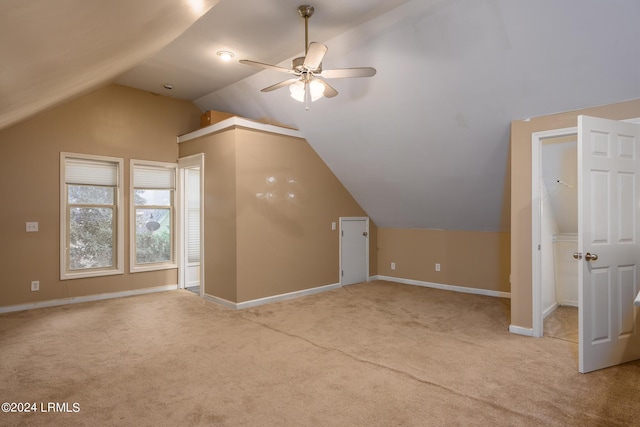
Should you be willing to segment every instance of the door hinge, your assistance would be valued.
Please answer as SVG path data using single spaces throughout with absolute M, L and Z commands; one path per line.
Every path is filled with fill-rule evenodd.
M 343 269 L 341 272 L 341 276 L 344 276 L 344 272 Z
M 345 231 L 341 230 L 341 236 L 344 236 L 344 232 Z

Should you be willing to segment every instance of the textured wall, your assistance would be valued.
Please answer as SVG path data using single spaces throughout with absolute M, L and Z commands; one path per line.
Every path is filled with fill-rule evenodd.
M 379 227 L 378 232 L 378 274 L 397 278 L 502 292 L 509 292 L 509 233 L 499 232 L 480 232 L 422 229 L 396 229 Z M 435 263 L 440 264 L 440 271 L 435 270 Z M 395 263 L 395 271 L 390 268 L 391 262 Z
M 4 185 L 4 200 L 0 215 L 0 233 L 2 240 L 0 247 L 0 265 L 3 275 L 0 285 L 0 306 L 14 305 L 49 300 L 131 290 L 177 283 L 176 269 L 129 274 L 129 186 L 129 159 L 175 162 L 177 158 L 176 135 L 198 128 L 199 111 L 193 104 L 117 85 L 111 85 L 0 131 L 0 177 Z M 59 265 L 60 183 L 59 169 L 60 155 L 62 151 L 124 158 L 124 195 L 125 274 L 121 275 L 60 281 Z M 38 221 L 39 233 L 25 233 L 26 221 Z M 30 292 L 31 280 L 40 280 L 40 292 Z
M 339 231 L 330 229 L 332 221 L 338 223 L 341 216 L 367 216 L 363 210 L 304 139 L 237 127 L 180 143 L 180 157 L 201 152 L 205 154 L 205 292 L 236 303 L 332 284 L 339 283 Z M 376 273 L 376 226 L 370 222 L 370 276 Z

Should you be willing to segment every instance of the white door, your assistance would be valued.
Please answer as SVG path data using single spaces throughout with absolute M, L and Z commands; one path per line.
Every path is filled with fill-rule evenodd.
M 340 285 L 346 285 L 363 282 L 367 281 L 368 277 L 368 218 L 341 218 L 340 223 L 341 237 L 340 235 L 341 272 Z
M 639 308 L 634 306 L 634 299 L 639 290 L 640 240 L 639 208 L 640 198 L 640 125 L 583 116 L 578 117 L 578 147 L 579 227 L 578 257 L 580 257 L 579 284 L 579 371 L 584 373 L 631 361 L 640 358 L 640 321 Z

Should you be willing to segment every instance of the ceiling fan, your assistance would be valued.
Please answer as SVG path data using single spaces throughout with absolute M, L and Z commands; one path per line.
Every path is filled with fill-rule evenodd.
M 305 103 L 308 110 L 310 101 L 312 102 L 323 97 L 331 98 L 339 93 L 323 79 L 361 77 L 372 77 L 377 73 L 374 67 L 345 68 L 328 70 L 322 70 L 322 61 L 328 49 L 326 45 L 315 42 L 308 43 L 308 21 L 314 12 L 314 7 L 307 5 L 302 5 L 297 8 L 298 13 L 305 21 L 305 56 L 293 59 L 291 69 L 249 60 L 239 60 L 240 63 L 263 69 L 267 69 L 286 73 L 296 76 L 262 89 L 261 92 L 269 92 L 289 85 L 292 98 Z

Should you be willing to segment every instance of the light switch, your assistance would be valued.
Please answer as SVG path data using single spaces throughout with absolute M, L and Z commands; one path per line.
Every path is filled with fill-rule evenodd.
M 332 222 L 331 224 L 331 228 L 332 230 L 336 230 L 336 222 Z
M 38 222 L 26 222 L 26 232 L 38 232 L 39 230 L 38 226 Z

